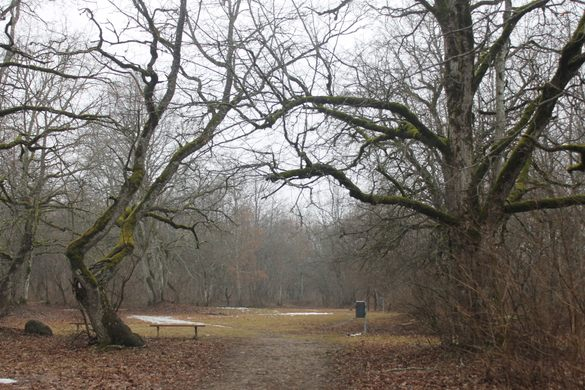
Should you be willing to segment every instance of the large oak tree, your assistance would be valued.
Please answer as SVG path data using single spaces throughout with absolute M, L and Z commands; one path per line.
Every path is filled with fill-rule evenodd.
M 374 19 L 367 48 L 358 49 L 351 58 L 328 44 L 319 48 L 312 64 L 301 72 L 285 66 L 281 80 L 272 80 L 280 105 L 278 110 L 267 110 L 267 116 L 257 127 L 280 127 L 298 162 L 296 167 L 284 162 L 272 163 L 271 180 L 289 182 L 329 177 L 348 190 L 351 197 L 368 204 L 401 207 L 416 212 L 439 226 L 445 237 L 441 251 L 452 285 L 452 310 L 481 325 L 492 320 L 486 316 L 488 301 L 497 298 L 491 284 L 494 278 L 490 253 L 502 228 L 511 215 L 539 210 L 585 205 L 583 186 L 565 186 L 570 180 L 567 173 L 560 181 L 546 180 L 536 158 L 542 153 L 561 154 L 568 161 L 573 158 L 569 171 L 578 176 L 583 171 L 584 133 L 573 130 L 583 127 L 581 119 L 567 112 L 567 107 L 579 107 L 585 39 L 585 9 L 582 3 L 550 0 L 518 1 L 419 0 L 402 2 L 366 2 Z M 305 28 L 315 46 L 323 24 L 350 18 L 364 2 L 344 2 L 332 9 L 316 9 L 321 19 Z M 486 341 L 481 326 L 466 339 L 461 327 L 451 329 L 462 343 L 477 344 Z M 531 185 L 536 178 L 548 181 L 546 192 Z

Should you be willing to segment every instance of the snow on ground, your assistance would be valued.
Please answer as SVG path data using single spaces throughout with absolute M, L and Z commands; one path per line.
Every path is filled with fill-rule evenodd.
M 259 315 L 270 316 L 299 316 L 326 315 L 332 315 L 335 313 L 325 312 L 319 312 L 315 311 L 307 312 L 282 312 L 275 310 L 274 310 L 270 313 L 261 314 Z
M 280 312 L 275 315 L 288 316 L 301 316 L 320 315 L 331 315 L 334 313 L 320 312 L 292 312 L 280 313 Z
M 231 307 L 228 306 L 224 307 L 220 307 L 221 309 L 236 310 L 242 311 L 246 311 L 250 310 L 249 308 L 245 307 Z
M 17 383 L 17 381 L 13 379 L 5 378 L 0 378 L 0 384 L 12 384 Z
M 155 324 L 162 324 L 160 325 L 168 324 L 185 325 L 198 324 L 191 321 L 180 320 L 170 316 L 159 316 L 137 315 L 131 315 L 127 317 L 136 319 Z

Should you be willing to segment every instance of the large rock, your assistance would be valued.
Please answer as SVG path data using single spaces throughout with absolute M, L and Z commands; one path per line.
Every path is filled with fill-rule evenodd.
M 54 334 L 53 333 L 50 327 L 42 322 L 37 320 L 29 320 L 25 325 L 24 331 L 28 334 L 34 334 L 46 336 L 51 336 Z

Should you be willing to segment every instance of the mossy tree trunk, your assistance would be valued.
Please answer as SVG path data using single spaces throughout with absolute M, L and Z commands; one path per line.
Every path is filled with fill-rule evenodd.
M 107 297 L 107 293 L 104 288 L 99 283 L 95 283 L 95 279 L 86 277 L 81 273 L 74 274 L 74 289 L 75 297 L 83 309 L 89 320 L 96 337 L 96 341 L 101 345 L 111 345 L 109 344 L 137 347 L 144 345 L 144 340 L 138 335 L 132 332 L 130 328 L 122 321 L 112 306 Z

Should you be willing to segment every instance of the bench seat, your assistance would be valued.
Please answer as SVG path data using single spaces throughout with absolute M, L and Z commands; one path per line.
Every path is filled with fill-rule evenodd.
M 194 339 L 197 339 L 198 335 L 198 328 L 205 327 L 205 324 L 201 323 L 180 323 L 178 324 L 151 324 L 148 326 L 152 327 L 156 327 L 157 331 L 157 337 L 159 337 L 160 332 L 160 328 L 164 328 L 166 327 L 170 328 L 175 327 L 175 328 L 182 327 L 192 327 L 194 330 Z

